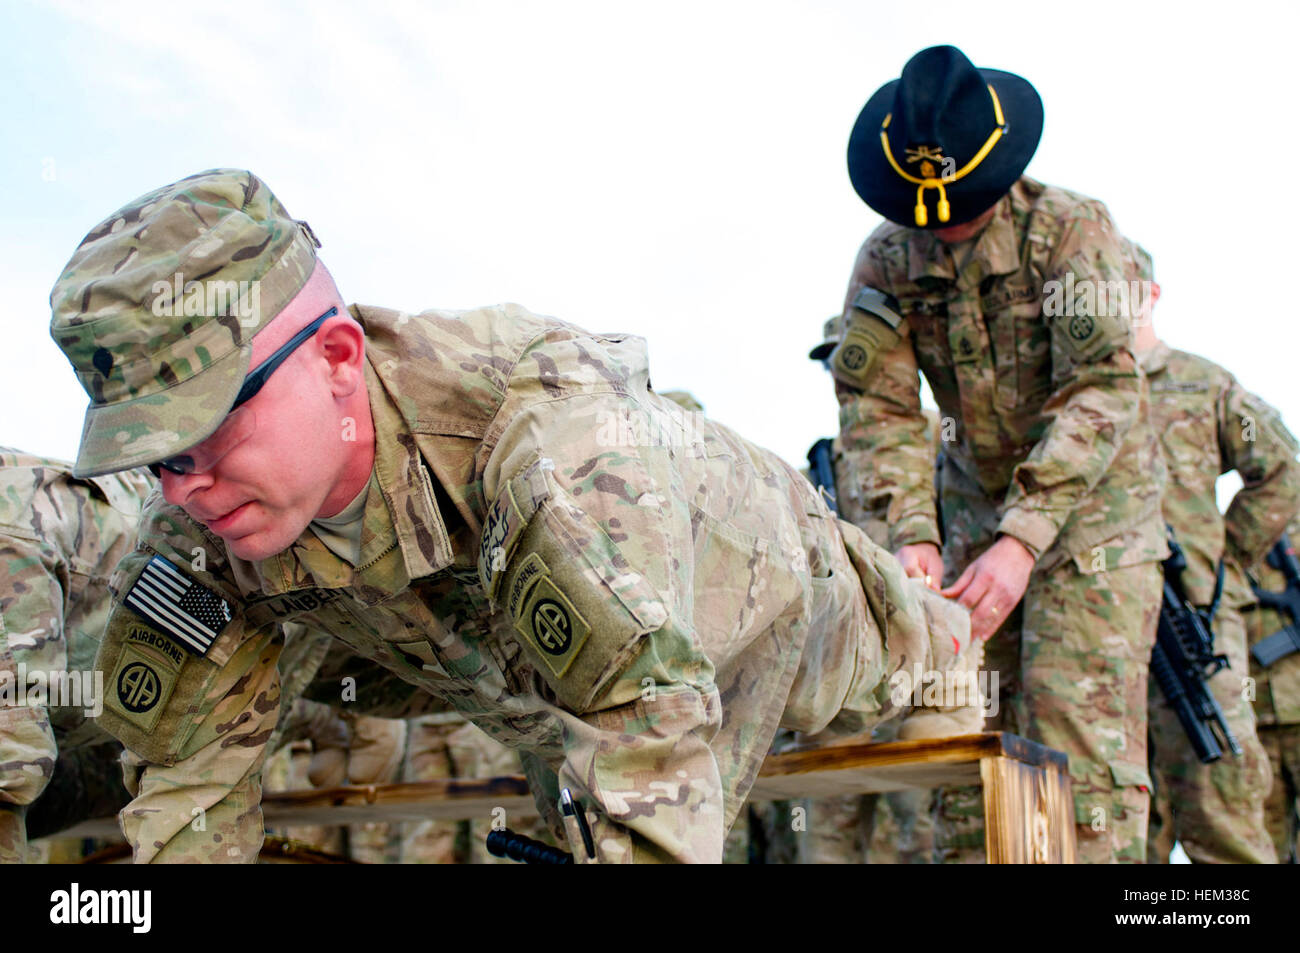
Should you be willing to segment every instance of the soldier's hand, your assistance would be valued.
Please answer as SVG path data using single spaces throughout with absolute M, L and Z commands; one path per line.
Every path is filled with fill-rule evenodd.
M 1035 560 L 1033 555 L 1023 543 L 1011 536 L 1002 536 L 983 554 L 969 565 L 953 585 L 941 591 L 943 597 L 955 599 L 971 611 L 972 637 L 986 640 L 991 637 L 1023 597 Z
M 943 575 L 943 563 L 939 548 L 933 542 L 904 545 L 896 555 L 906 575 L 910 577 L 921 578 L 929 588 L 939 592 L 939 585 Z

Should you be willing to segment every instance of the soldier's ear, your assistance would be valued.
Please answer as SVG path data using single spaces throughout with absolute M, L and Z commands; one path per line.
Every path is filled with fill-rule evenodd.
M 323 323 L 316 336 L 322 353 L 329 365 L 329 376 L 335 397 L 347 397 L 364 384 L 364 332 L 354 319 L 344 313 Z
M 1156 282 L 1152 280 L 1150 287 L 1150 293 L 1152 305 L 1158 302 L 1161 292 L 1161 286 Z

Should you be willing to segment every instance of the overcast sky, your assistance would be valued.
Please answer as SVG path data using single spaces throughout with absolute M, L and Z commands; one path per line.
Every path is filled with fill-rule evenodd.
M 1297 153 L 1295 43 L 1300 18 L 1291 4 L 1089 3 L 665 2 L 205 3 L 0 2 L 0 182 L 0 278 L 7 293 L 0 364 L 1 443 L 65 458 L 75 455 L 86 398 L 48 334 L 48 291 L 82 235 L 107 214 L 143 192 L 210 166 L 252 168 L 325 243 L 321 252 L 348 300 L 412 310 L 514 301 L 597 331 L 631 331 L 648 338 L 655 387 L 692 389 L 713 416 L 796 462 L 812 440 L 838 427 L 829 377 L 805 357 L 827 315 L 839 310 L 856 248 L 879 220 L 851 191 L 843 152 L 860 106 L 921 47 L 953 42 L 978 65 L 1018 72 L 1036 85 L 1046 106 L 1043 139 L 1028 175 L 1105 200 L 1121 229 L 1151 249 L 1163 291 L 1155 326 L 1168 343 L 1218 360 L 1300 429 L 1300 338 L 1284 235 L 1300 202 L 1289 168 Z

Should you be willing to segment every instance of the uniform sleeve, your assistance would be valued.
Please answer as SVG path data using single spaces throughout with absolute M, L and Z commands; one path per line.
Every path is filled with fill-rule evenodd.
M 48 710 L 42 697 L 32 692 L 34 673 L 60 673 L 66 670 L 66 644 L 64 640 L 63 591 L 58 579 L 59 566 L 49 550 L 36 541 L 0 531 L 0 694 L 0 812 L 0 862 L 17 863 L 25 860 L 26 846 L 22 809 L 36 800 L 49 782 L 58 755 Z
M 920 377 L 906 315 L 897 330 L 897 342 L 870 356 L 869 365 L 858 386 L 837 379 L 836 390 L 840 406 L 841 439 L 844 452 L 872 462 L 871 466 L 857 469 L 861 499 L 887 500 L 887 521 L 890 527 L 890 547 L 896 550 L 904 545 L 926 542 L 941 545 L 934 495 L 934 456 L 920 402 Z M 889 280 L 868 239 L 859 252 L 846 296 L 845 315 L 852 315 L 854 299 L 864 286 L 889 291 Z
M 1105 213 L 1085 205 L 1066 225 L 1052 256 L 1045 286 L 1048 291 L 1057 283 L 1058 298 L 1045 294 L 1044 313 L 1049 325 L 1054 389 L 1041 410 L 1049 423 L 1025 460 L 1014 469 L 998 531 L 1021 540 L 1038 557 L 1051 545 L 1078 504 L 1098 485 L 1142 411 L 1145 389 L 1135 358 L 1120 239 Z M 1062 288 L 1073 289 L 1077 296 L 1068 308 L 1059 293 Z
M 122 561 L 113 577 L 114 604 L 95 665 L 104 673 L 106 699 L 98 724 L 126 746 L 125 782 L 132 799 L 120 814 L 122 829 L 137 862 L 255 862 L 263 840 L 260 771 L 279 710 L 278 658 L 283 644 L 273 624 L 257 629 L 246 624 L 239 611 L 240 599 L 222 559 L 222 551 L 180 512 L 160 502 L 144 516 L 139 549 Z M 184 633 L 127 604 L 132 592 L 144 594 L 150 566 L 169 575 L 180 574 L 192 587 L 187 605 L 200 601 L 208 609 L 189 609 L 211 622 L 215 615 L 231 614 L 205 652 L 185 643 Z M 198 549 L 206 555 L 202 569 L 189 556 Z M 158 569 L 158 559 L 166 560 L 168 568 Z
M 1223 473 L 1235 469 L 1242 478 L 1243 486 L 1234 497 L 1225 515 L 1227 553 L 1241 566 L 1251 566 L 1261 561 L 1300 509 L 1300 464 L 1296 460 L 1297 444 L 1275 409 L 1243 388 L 1231 375 L 1219 405 L 1219 443 L 1221 448 Z
M 480 576 L 509 621 L 520 647 L 563 712 L 563 762 L 551 765 L 561 784 L 596 814 L 593 829 L 598 857 L 601 862 L 667 861 L 720 862 L 725 828 L 724 797 L 719 767 L 709 745 L 722 720 L 713 666 L 699 644 L 693 622 L 689 493 L 676 484 L 667 446 L 628 446 L 614 436 L 619 414 L 640 412 L 631 398 L 606 394 L 528 403 L 509 422 L 489 462 L 483 485 L 491 505 L 480 548 Z

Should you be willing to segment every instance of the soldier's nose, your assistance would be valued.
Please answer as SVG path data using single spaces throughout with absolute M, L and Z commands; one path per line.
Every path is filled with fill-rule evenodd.
M 164 499 L 170 504 L 186 507 L 191 500 L 195 492 L 209 487 L 215 482 L 210 471 L 186 474 L 178 474 L 165 470 L 161 473 L 161 482 Z

